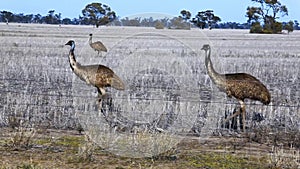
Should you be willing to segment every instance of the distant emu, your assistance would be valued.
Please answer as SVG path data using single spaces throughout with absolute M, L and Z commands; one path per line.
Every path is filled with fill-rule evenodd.
M 118 90 L 124 90 L 125 86 L 122 80 L 109 68 L 103 65 L 82 65 L 76 61 L 74 53 L 75 47 L 75 43 L 72 39 L 65 44 L 71 46 L 69 53 L 69 58 L 70 66 L 72 70 L 80 79 L 84 81 L 88 84 L 92 85 L 97 88 L 99 96 L 99 102 L 100 104 L 102 98 L 105 94 L 106 93 L 104 88 L 107 87 L 112 87 Z
M 98 52 L 98 54 L 100 53 L 102 57 L 102 53 L 100 52 L 107 52 L 107 49 L 102 42 L 98 41 L 94 42 L 92 42 L 92 35 L 94 34 L 89 34 L 90 38 L 89 39 L 89 44 L 91 47 L 93 49 Z
M 249 74 L 244 73 L 224 74 L 220 74 L 214 70 L 210 57 L 211 53 L 211 49 L 209 45 L 205 44 L 202 48 L 205 52 L 205 63 L 208 74 L 213 82 L 221 91 L 226 93 L 228 97 L 235 97 L 239 102 L 241 107 L 241 111 L 238 111 L 223 121 L 226 122 L 232 118 L 242 113 L 242 118 L 243 130 L 245 133 L 246 111 L 245 103 L 244 101 L 246 98 L 259 101 L 266 105 L 270 104 L 270 100 L 271 96 L 266 86 L 253 76 Z

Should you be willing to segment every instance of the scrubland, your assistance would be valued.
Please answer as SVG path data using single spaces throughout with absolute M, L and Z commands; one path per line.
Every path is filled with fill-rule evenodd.
M 0 72 L 0 138 L 1 168 L 187 168 L 300 168 L 300 92 L 299 88 L 300 84 L 300 31 L 295 31 L 289 34 L 266 35 L 256 34 L 249 34 L 249 30 L 176 30 L 130 27 L 101 27 L 97 29 L 90 26 L 68 26 L 24 24 L 8 24 L 0 23 L 0 61 L 1 65 Z M 74 75 L 69 66 L 68 57 L 69 47 L 64 45 L 70 38 L 76 41 L 76 51 L 77 60 L 83 64 L 101 63 L 109 65 L 129 84 L 135 76 L 143 78 L 141 74 L 134 75 L 134 70 L 140 70 L 143 65 L 161 63 L 160 67 L 171 70 L 169 74 L 177 80 L 184 102 L 180 110 L 190 110 L 182 117 L 189 120 L 191 129 L 176 146 L 167 151 L 152 157 L 134 158 L 119 156 L 92 142 L 86 135 L 90 124 L 77 117 L 75 112 L 88 100 L 96 96 L 95 89 L 87 86 Z M 227 113 L 232 113 L 238 102 L 232 98 L 228 98 L 215 87 L 206 74 L 204 62 L 204 52 L 200 50 L 202 45 L 208 43 L 212 48 L 212 59 L 216 70 L 221 73 L 246 72 L 255 76 L 267 86 L 272 96 L 271 103 L 266 106 L 258 102 L 247 100 L 247 132 L 243 133 L 239 130 L 223 128 L 219 122 Z M 94 33 L 93 40 L 100 40 L 105 44 L 109 51 L 104 58 L 99 56 L 88 47 L 88 33 Z M 141 104 L 149 104 L 154 107 L 142 105 L 148 110 L 158 109 L 161 102 L 147 102 L 147 98 L 153 98 L 151 94 L 143 96 L 146 101 Z M 139 107 L 138 103 L 133 103 L 121 96 L 122 108 Z M 168 59 L 163 59 L 171 56 L 178 57 L 182 62 L 173 61 L 168 68 Z M 200 138 L 204 128 L 212 131 L 204 138 Z M 203 118 L 210 118 L 210 123 L 203 122 Z M 183 76 L 177 72 L 187 72 L 188 76 Z M 138 69 L 131 68 L 133 63 L 137 65 Z M 88 114 L 88 118 L 94 118 L 93 114 Z M 164 99 L 164 92 L 158 99 Z M 146 113 L 145 117 L 154 117 Z M 131 87 L 125 90 L 130 93 Z

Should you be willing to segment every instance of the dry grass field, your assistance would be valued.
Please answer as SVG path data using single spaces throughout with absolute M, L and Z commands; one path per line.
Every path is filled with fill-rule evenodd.
M 0 23 L 0 140 L 0 168 L 151 168 L 279 168 L 300 168 L 300 51 L 300 32 L 296 31 L 289 34 L 268 35 L 250 34 L 248 30 L 176 30 L 129 27 L 102 27 L 98 29 L 88 26 L 69 26 L 22 24 L 8 24 Z M 95 144 L 91 139 L 95 140 L 104 136 L 89 135 L 91 129 L 103 127 L 93 106 L 96 95 L 94 88 L 86 85 L 75 76 L 69 67 L 68 56 L 69 47 L 64 45 L 70 38 L 76 41 L 75 53 L 79 62 L 83 64 L 101 63 L 110 66 L 128 84 L 139 82 L 139 78 L 146 79 L 149 72 L 140 69 L 144 67 L 157 67 L 167 72 L 162 72 L 161 76 L 178 86 L 181 102 L 178 107 L 171 105 L 166 106 L 165 96 L 171 95 L 173 91 L 157 89 L 145 82 L 143 90 L 134 90 L 130 84 L 124 93 L 109 88 L 108 92 L 115 98 L 114 102 L 126 113 L 122 117 L 142 121 L 148 118 L 156 118 L 157 114 L 152 114 L 148 112 L 166 111 L 173 108 L 178 108 L 179 119 L 183 119 L 171 132 L 180 133 L 181 141 L 168 151 L 156 154 L 151 157 L 134 158 L 115 153 L 101 144 Z M 221 73 L 244 72 L 250 73 L 262 81 L 270 91 L 272 97 L 270 105 L 265 106 L 258 102 L 247 100 L 247 132 L 243 133 L 238 129 L 229 129 L 221 127 L 220 120 L 237 106 L 236 100 L 227 97 L 217 89 L 206 74 L 204 62 L 204 52 L 199 49 L 207 42 L 212 46 L 212 58 L 216 70 Z M 93 39 L 102 41 L 109 50 L 105 58 L 101 57 L 89 48 L 88 41 L 89 33 L 93 33 Z M 202 133 L 206 130 L 210 131 L 209 136 Z M 84 109 L 83 115 L 77 112 Z M 140 114 L 130 113 L 128 109 Z

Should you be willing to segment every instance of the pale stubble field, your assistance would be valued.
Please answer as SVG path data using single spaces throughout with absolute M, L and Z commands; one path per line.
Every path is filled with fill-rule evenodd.
M 157 30 L 153 28 L 121 27 L 102 27 L 98 29 L 88 26 L 27 25 L 11 24 L 7 25 L 2 23 L 0 27 L 1 32 L 0 59 L 1 63 L 0 76 L 0 122 L 3 139 L 1 150 L 4 168 L 12 166 L 33 165 L 43 168 L 49 163 L 54 167 L 60 167 L 50 162 L 54 159 L 41 159 L 35 156 L 34 153 L 48 153 L 57 156 L 65 167 L 84 166 L 84 164 L 96 167 L 100 160 L 108 168 L 122 167 L 126 168 L 139 166 L 158 168 L 162 167 L 219 168 L 211 163 L 207 164 L 202 161 L 211 161 L 202 159 L 215 157 L 226 168 L 233 166 L 246 168 L 248 164 L 252 168 L 295 166 L 299 165 L 300 95 L 299 87 L 300 83 L 300 32 L 296 31 L 290 34 L 268 35 L 249 34 L 247 30 L 200 30 L 196 29 L 188 30 Z M 83 137 L 67 131 L 68 129 L 75 130 L 79 128 L 79 123 L 74 112 L 74 91 L 80 82 L 71 71 L 67 57 L 69 48 L 64 45 L 68 40 L 72 39 L 76 41 L 76 50 L 77 60 L 83 64 L 101 63 L 102 58 L 95 57 L 91 59 L 83 56 L 93 55 L 93 51 L 85 52 L 89 49 L 88 42 L 88 33 L 94 33 L 94 40 L 101 40 L 111 52 L 108 56 L 113 56 L 117 50 L 112 49 L 123 40 L 138 34 L 151 34 L 162 35 L 179 41 L 187 48 L 197 54 L 194 58 L 184 58 L 192 73 L 193 79 L 190 80 L 197 85 L 188 92 L 197 89 L 202 97 L 199 101 L 209 100 L 213 110 L 206 110 L 215 121 L 207 127 L 213 131 L 209 141 L 198 142 L 197 137 L 201 128 L 202 120 L 197 120 L 192 129 L 193 133 L 196 137 L 188 137 L 178 146 L 178 152 L 169 152 L 171 157 L 176 156 L 176 160 L 180 165 L 173 165 L 174 161 L 170 158 L 169 154 L 158 157 L 157 161 L 124 159 L 109 154 L 103 150 L 94 150 L 94 161 L 80 161 L 77 157 L 79 153 L 78 146 L 71 145 L 70 147 L 48 140 L 47 145 L 42 144 L 41 138 L 53 137 L 62 142 L 70 138 L 81 143 Z M 216 70 L 223 73 L 244 72 L 250 73 L 262 81 L 270 90 L 272 97 L 270 105 L 264 106 L 260 103 L 247 100 L 247 114 L 249 134 L 242 137 L 230 130 L 220 128 L 218 120 L 224 117 L 224 113 L 230 111 L 235 108 L 237 102 L 233 99 L 229 99 L 214 86 L 206 75 L 204 61 L 204 52 L 200 50 L 204 43 L 212 44 L 212 58 Z M 38 130 L 49 130 L 45 137 L 41 131 L 32 138 L 38 140 L 30 142 L 31 147 L 24 150 L 10 152 L 12 144 L 9 139 L 11 136 L 7 128 L 13 123 L 9 120 L 11 116 L 19 118 L 26 122 L 28 127 Z M 30 154 L 30 157 L 26 157 L 18 162 L 9 161 L 13 154 L 19 155 Z M 123 49 L 133 53 L 137 49 L 128 42 Z M 66 161 L 63 159 L 71 150 L 75 155 Z M 255 120 L 254 114 L 258 114 L 265 119 L 259 122 Z M 63 149 L 57 153 L 49 148 L 59 148 Z M 146 43 L 151 44 L 151 38 L 145 38 Z M 153 51 L 153 56 L 161 50 L 158 45 L 157 51 Z M 255 165 L 257 158 L 263 162 Z M 235 159 L 235 155 L 242 156 L 242 159 Z M 195 98 L 191 96 L 191 102 L 196 102 Z M 170 47 L 170 53 L 177 50 Z M 109 156 L 114 156 L 108 161 Z M 262 145 L 260 150 L 258 144 Z M 205 155 L 198 155 L 204 152 Z

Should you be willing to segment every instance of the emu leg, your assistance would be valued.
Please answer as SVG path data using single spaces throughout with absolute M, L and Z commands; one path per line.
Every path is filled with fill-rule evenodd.
M 231 125 L 228 121 L 229 121 L 229 119 L 227 120 L 227 117 L 229 118 L 230 115 L 234 114 L 238 111 L 239 111 L 240 108 L 238 107 L 239 108 L 234 108 L 232 112 L 228 111 L 225 111 L 225 117 L 222 123 L 222 127 L 229 129 L 233 129 L 236 130 L 237 128 L 237 119 L 236 117 L 232 117 L 231 120 Z M 225 120 L 226 118 L 227 122 L 225 122 Z
M 221 122 L 222 124 L 223 125 L 228 128 L 230 127 L 229 124 L 230 123 L 226 123 L 230 120 L 232 120 L 231 128 L 233 128 L 233 129 L 237 126 L 236 121 L 237 119 L 235 117 L 241 114 L 240 108 L 237 108 L 236 110 L 235 108 L 233 114 L 228 117 L 224 117 L 226 118 Z
M 98 108 L 101 112 L 102 106 L 102 95 L 98 94 Z
M 236 112 L 224 120 L 223 123 L 225 123 L 229 121 L 231 119 L 235 117 L 241 113 L 240 109 L 239 111 L 238 109 Z
M 237 124 L 237 117 L 233 117 L 231 121 L 231 128 L 235 130 L 237 130 L 238 125 Z M 234 114 L 236 111 L 240 111 L 235 108 L 234 110 Z
M 244 101 L 241 100 L 239 101 L 241 105 L 242 116 L 243 120 L 242 118 L 243 128 L 243 132 L 247 131 L 244 129 L 246 129 L 245 125 L 246 127 L 246 109 Z
M 239 115 L 240 128 L 242 131 L 244 124 L 243 118 L 242 114 Z M 242 111 L 242 108 L 240 108 L 241 113 Z
M 241 124 L 244 124 L 242 125 L 243 127 L 243 132 L 245 132 L 245 126 L 246 118 L 245 120 L 246 115 L 245 112 L 246 114 L 245 109 L 245 105 L 244 101 L 240 100 L 239 99 L 240 107 L 241 105 L 240 109 L 230 116 L 223 121 L 223 123 L 225 123 L 229 121 L 231 119 L 241 114 L 242 115 L 242 119 Z
M 98 107 L 101 112 L 102 106 L 102 98 L 103 96 L 100 88 L 97 88 L 98 94 L 98 101 L 99 107 Z

